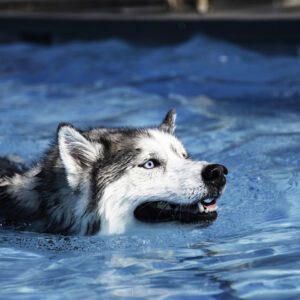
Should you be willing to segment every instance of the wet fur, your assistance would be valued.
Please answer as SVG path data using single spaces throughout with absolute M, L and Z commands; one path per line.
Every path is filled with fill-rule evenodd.
M 54 233 L 91 235 L 100 232 L 109 233 L 121 233 L 137 223 L 133 216 L 133 209 L 142 201 L 154 199 L 161 197 L 177 202 L 189 203 L 208 193 L 217 194 L 221 191 L 209 191 L 200 179 L 201 169 L 208 163 L 204 162 L 196 162 L 186 159 L 187 154 L 184 148 L 174 135 L 175 125 L 175 111 L 170 111 L 159 127 L 151 129 L 114 129 L 100 128 L 82 132 L 69 124 L 61 124 L 58 128 L 56 140 L 42 160 L 28 171 L 14 164 L 9 159 L 0 159 L 0 208 L 1 216 L 7 219 L 30 222 L 38 221 L 43 225 L 43 231 Z M 160 170 L 144 170 L 140 167 L 143 157 L 150 157 L 153 153 L 146 153 L 148 148 L 163 160 Z

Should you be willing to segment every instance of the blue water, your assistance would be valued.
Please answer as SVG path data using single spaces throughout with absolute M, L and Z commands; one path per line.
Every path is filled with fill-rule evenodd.
M 165 224 L 147 231 L 116 236 L 66 237 L 20 231 L 10 228 L 0 228 L 0 299 L 110 299 L 114 298 L 135 299 L 290 299 L 300 299 L 300 57 L 280 55 L 268 56 L 220 41 L 200 36 L 177 46 L 150 48 L 131 45 L 118 40 L 90 43 L 74 43 L 47 47 L 25 44 L 0 45 L 0 155 L 18 155 L 28 164 L 42 155 L 54 135 L 58 122 L 69 121 L 82 128 L 93 126 L 145 126 L 157 124 L 169 108 L 176 107 L 178 114 L 177 134 L 182 140 L 194 158 L 218 162 L 226 165 L 230 171 L 227 189 L 219 204 L 219 217 L 212 225 L 204 228 L 194 225 Z

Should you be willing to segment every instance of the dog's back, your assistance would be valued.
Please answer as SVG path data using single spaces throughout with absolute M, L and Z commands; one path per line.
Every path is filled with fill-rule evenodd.
M 11 219 L 16 220 L 23 221 L 22 216 L 26 216 L 26 208 L 23 207 L 23 205 L 19 205 L 22 200 L 22 196 L 18 196 L 18 194 L 21 195 L 21 193 L 12 189 L 15 186 L 11 183 L 19 181 L 21 183 L 22 174 L 24 174 L 28 169 L 21 161 L 18 157 L 0 157 L 0 217 L 3 222 L 3 216 L 6 221 Z
M 4 157 L 0 157 L 0 178 L 6 176 L 6 177 L 10 177 L 14 175 L 15 174 L 20 174 L 26 171 L 27 170 L 24 164 L 21 163 L 17 160 L 13 158 Z

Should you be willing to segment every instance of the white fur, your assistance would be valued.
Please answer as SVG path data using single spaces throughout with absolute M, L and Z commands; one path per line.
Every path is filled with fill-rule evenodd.
M 99 229 L 102 234 L 116 234 L 123 233 L 133 227 L 143 224 L 134 217 L 134 211 L 142 203 L 152 201 L 164 201 L 186 205 L 197 202 L 209 196 L 209 191 L 201 176 L 203 168 L 209 164 L 204 161 L 193 161 L 186 159 L 187 155 L 185 148 L 177 138 L 171 134 L 175 127 L 175 113 L 170 110 L 161 126 L 157 129 L 137 130 L 131 135 L 122 135 L 122 130 L 116 132 L 103 129 L 96 129 L 82 133 L 69 125 L 63 125 L 59 127 L 57 142 L 59 146 L 47 154 L 47 163 L 42 163 L 21 175 L 17 174 L 11 177 L 4 177 L 0 179 L 0 193 L 7 193 L 14 206 L 20 210 L 24 209 L 28 210 L 28 215 L 33 215 L 40 212 L 40 208 L 44 209 L 41 218 L 46 214 L 47 220 L 46 227 L 55 232 L 66 231 L 71 234 L 85 234 L 96 233 Z M 132 157 L 124 155 L 124 161 L 119 164 L 122 168 L 122 174 L 118 172 L 119 156 L 116 164 L 112 166 L 111 173 L 108 165 L 105 169 L 98 168 L 97 162 L 104 158 L 104 148 L 106 144 L 102 144 L 101 134 L 105 133 L 108 137 L 111 133 L 112 139 L 107 141 L 114 149 L 112 154 L 119 150 L 120 143 L 127 138 L 131 139 L 129 143 L 125 143 L 124 147 L 135 147 L 135 151 Z M 143 164 L 150 159 L 156 159 L 157 163 L 153 169 L 144 168 Z M 50 176 L 49 185 L 46 177 L 49 171 L 55 176 Z M 128 160 L 128 167 L 124 173 L 124 164 Z
M 136 226 L 137 222 L 134 217 L 133 211 L 137 206 L 146 201 L 168 200 L 180 204 L 188 204 L 205 196 L 208 192 L 200 174 L 203 168 L 208 162 L 197 162 L 188 160 L 184 158 L 185 150 L 183 146 L 176 137 L 158 130 L 149 130 L 151 138 L 140 138 L 137 143 L 137 147 L 143 150 L 138 159 L 142 162 L 149 158 L 154 154 L 158 157 L 166 162 L 166 168 L 159 167 L 149 170 L 138 166 L 128 169 L 125 175 L 118 180 L 107 187 L 100 202 L 99 209 L 99 213 L 101 216 L 101 233 L 109 234 L 116 233 L 122 233 L 128 230 L 132 225 Z M 172 148 L 178 152 L 175 153 Z

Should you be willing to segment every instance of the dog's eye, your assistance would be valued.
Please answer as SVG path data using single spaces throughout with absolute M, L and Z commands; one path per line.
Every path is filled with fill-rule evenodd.
M 154 159 L 152 159 L 147 161 L 141 165 L 140 166 L 146 169 L 152 169 L 160 165 L 159 161 Z

